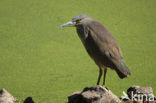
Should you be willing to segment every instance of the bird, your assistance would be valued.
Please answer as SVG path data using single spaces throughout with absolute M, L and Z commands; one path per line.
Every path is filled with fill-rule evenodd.
M 99 73 L 97 83 L 99 86 L 102 75 L 103 75 L 103 82 L 102 86 L 106 87 L 105 83 L 107 70 L 109 68 L 116 71 L 116 72 L 121 79 L 125 78 L 126 77 L 131 74 L 130 70 L 129 69 L 126 65 L 123 58 L 122 53 L 120 49 L 116 40 L 110 31 L 102 24 L 96 20 L 95 20 L 91 17 L 85 14 L 82 14 L 75 16 L 72 20 L 64 24 L 60 25 L 60 28 L 69 27 L 76 27 L 76 30 L 79 37 L 86 50 L 89 55 L 94 61 L 96 65 L 97 65 L 99 69 Z

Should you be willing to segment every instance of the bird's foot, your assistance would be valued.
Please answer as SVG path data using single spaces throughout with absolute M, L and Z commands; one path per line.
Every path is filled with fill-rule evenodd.
M 104 85 L 101 86 L 105 88 L 108 90 L 110 90 Z
M 107 86 L 103 85 L 101 85 L 105 88 Z

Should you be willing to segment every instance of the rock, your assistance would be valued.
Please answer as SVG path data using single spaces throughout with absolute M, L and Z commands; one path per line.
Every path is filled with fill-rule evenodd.
M 68 97 L 68 103 L 120 103 L 120 102 L 119 98 L 115 95 L 109 90 L 101 86 L 93 86 L 95 87 L 85 88 L 84 89 L 82 92 L 77 92 L 73 93 L 69 96 Z
M 24 103 L 35 103 L 32 98 L 33 97 L 27 97 L 24 101 Z
M 135 86 L 131 86 L 127 91 L 128 96 L 131 98 L 131 94 L 133 93 L 134 94 L 146 94 L 150 96 L 151 95 L 153 95 L 153 92 L 152 87 L 145 87 Z
M 131 99 L 133 99 L 135 95 L 136 98 L 140 100 L 141 99 L 143 101 L 147 101 L 151 99 L 153 99 L 154 102 L 154 96 L 153 92 L 152 87 L 145 87 L 135 86 L 131 86 L 127 91 L 128 97 Z
M 3 89 L 1 90 L 0 91 L 0 103 L 15 103 L 16 102 L 16 98 L 13 97 L 7 90 Z
M 124 98 L 125 96 L 126 98 L 125 100 L 123 97 L 122 98 L 123 101 L 128 101 L 124 103 L 130 103 L 128 102 L 133 103 L 156 103 L 156 98 L 154 96 L 153 92 L 152 87 L 145 87 L 135 86 L 131 86 L 131 87 L 127 89 L 127 93 L 128 97 L 125 95 L 127 94 L 124 94 Z M 128 100 L 126 100 L 127 99 L 128 98 Z

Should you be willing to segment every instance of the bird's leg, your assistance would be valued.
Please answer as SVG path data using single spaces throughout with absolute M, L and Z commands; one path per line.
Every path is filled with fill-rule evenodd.
M 98 78 L 97 85 L 99 85 L 102 74 L 102 69 L 99 65 L 99 74 Z
M 105 83 L 106 77 L 107 68 L 105 66 L 104 70 L 104 74 L 103 83 L 103 87 L 105 87 Z

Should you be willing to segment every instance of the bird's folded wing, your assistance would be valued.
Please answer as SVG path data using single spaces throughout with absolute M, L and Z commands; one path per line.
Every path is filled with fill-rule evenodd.
M 125 64 L 123 59 L 122 54 L 115 39 L 111 33 L 101 24 L 97 22 L 94 22 L 96 23 L 92 23 L 94 24 L 90 26 L 90 31 L 88 35 L 91 36 L 92 39 L 94 43 L 98 49 L 98 52 L 100 52 L 100 55 L 103 55 L 103 57 L 107 57 L 110 63 L 114 63 L 112 64 L 116 66 L 111 68 L 115 69 L 120 78 L 122 78 L 126 77 L 130 74 L 131 74 L 130 70 L 128 68 Z
M 101 24 L 97 22 L 94 22 L 92 26 L 90 26 L 90 30 L 89 35 L 92 37 L 95 44 L 95 46 L 96 44 L 102 54 L 107 56 L 109 59 L 110 60 L 114 63 L 116 64 L 119 61 L 123 59 L 122 54 L 115 39 L 111 33 L 111 32 L 108 31 L 107 28 L 106 28 Z

